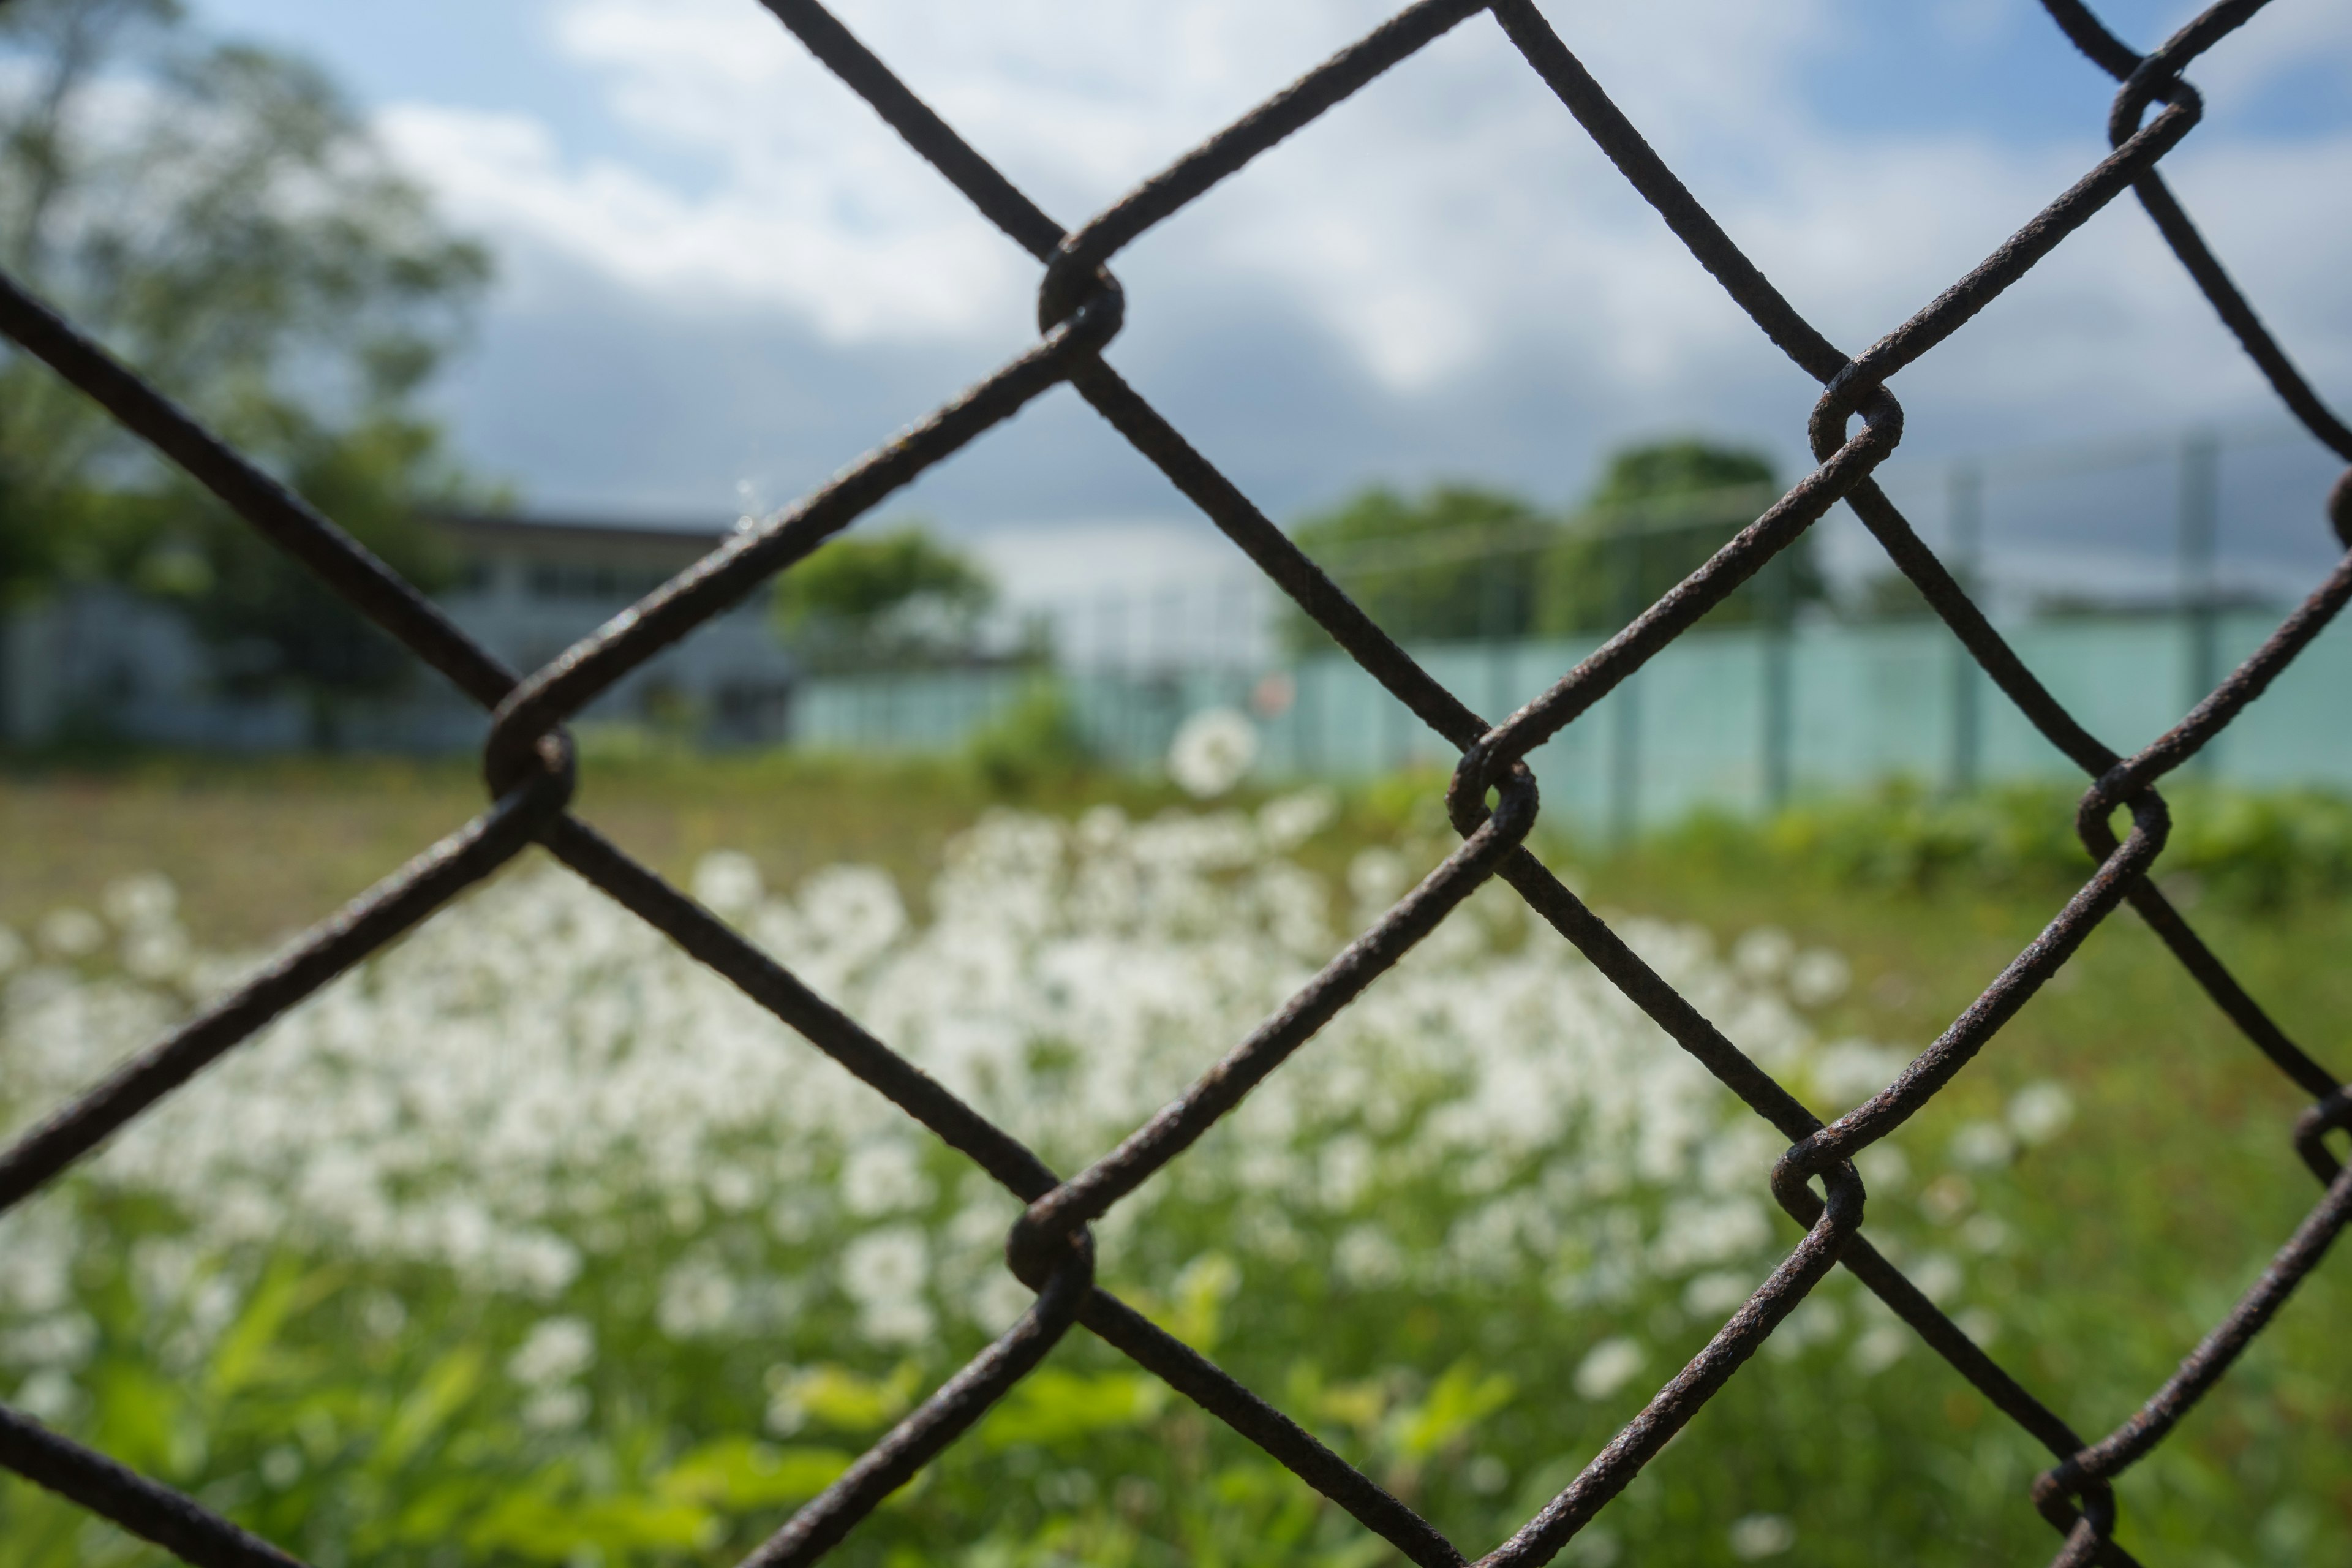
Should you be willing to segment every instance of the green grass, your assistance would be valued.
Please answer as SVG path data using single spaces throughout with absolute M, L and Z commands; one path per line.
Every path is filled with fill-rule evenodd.
M 1900 1137 L 1924 1170 L 1958 1128 L 1997 1112 L 2027 1082 L 2061 1080 L 2079 1110 L 2065 1135 L 1972 1181 L 1969 1203 L 2019 1238 L 1977 1278 L 2003 1321 L 1995 1353 L 2089 1439 L 2128 1416 L 2248 1286 L 2319 1194 L 2289 1138 L 2305 1100 L 2238 1035 L 2135 916 L 2123 910 Z M 1856 982 L 1826 1025 L 1915 1051 L 1937 1037 L 2058 910 L 2089 865 L 2069 859 L 2063 795 L 1985 805 L 1973 828 L 1910 802 L 1816 807 L 1760 830 L 1702 823 L 1615 855 L 1548 846 L 1598 908 L 1699 923 L 1723 941 L 1768 924 L 1848 958 Z M 1723 1562 L 1722 1525 L 1760 1497 L 1797 1521 L 1796 1563 L 2008 1563 L 2053 1545 L 2022 1500 L 2044 1458 L 1941 1363 L 1914 1353 L 1862 1395 L 1816 1357 L 1752 1363 L 1611 1514 L 1636 1562 L 1651 1542 L 1679 1542 L 1677 1561 Z M 131 871 L 163 870 L 179 883 L 189 923 L 216 947 L 259 941 L 313 921 L 479 808 L 480 788 L 463 767 L 336 761 L 239 765 L 152 762 L 101 770 L 21 772 L 0 782 L 0 921 L 22 923 Z M 1559 1393 L 1585 1347 L 1540 1300 L 1515 1290 L 1363 1299 L 1307 1273 L 1249 1282 L 1228 1304 L 1167 1299 L 1233 1369 L 1287 1408 L 1318 1410 L 1343 1437 L 1360 1405 L 1358 1453 L 1477 1550 L 1565 1479 L 1528 1460 L 1559 1443 Z M 1365 1562 L 1307 1497 L 1190 1408 L 1139 1394 L 1099 1348 L 1074 1342 L 1050 1363 L 1061 1372 L 842 1559 L 909 1561 L 1001 1510 L 1028 1522 L 990 1562 L 1160 1562 L 1137 1541 L 1178 1512 L 1193 1560 Z M 2343 1560 L 2352 1525 L 2352 1259 L 2339 1249 L 2179 1434 L 2119 1483 L 2127 1541 L 2158 1563 L 2262 1564 Z M 128 1394 L 121 1409 L 170 1412 L 99 1436 L 164 1473 L 206 1474 L 202 1447 L 259 1449 L 308 1419 L 446 1445 L 458 1471 L 496 1470 L 498 1458 L 439 1426 L 482 1378 L 475 1309 L 446 1300 L 392 1342 L 363 1331 L 362 1279 L 290 1265 L 246 1306 L 245 1366 L 214 1367 L 215 1400 Z M 844 859 L 878 864 L 918 892 L 948 838 L 998 800 L 966 767 L 775 758 L 604 759 L 588 771 L 577 809 L 662 871 L 679 876 L 712 847 L 748 852 L 776 886 Z M 2352 1061 L 2352 900 L 2268 827 L 2232 861 L 2217 818 L 2301 821 L 2294 809 L 2194 797 L 2179 802 L 2185 845 L 2203 842 L 2196 883 L 2175 882 L 2201 933 L 2293 1038 L 2331 1068 Z M 637 1408 L 599 1460 L 649 1477 L 599 1527 L 659 1563 L 725 1559 L 662 1509 L 725 1504 L 772 1521 L 861 1427 L 760 1457 L 719 1442 L 683 1450 L 654 1409 Z M 1393 843 L 1423 863 L 1442 852 L 1433 779 L 1362 788 L 1300 858 L 1333 876 L 1363 844 Z M 401 1536 L 351 1516 L 349 1562 L 435 1563 L 433 1499 L 397 1493 L 407 1454 L 378 1449 L 334 1506 L 406 1510 Z M 117 1558 L 18 1489 L 0 1493 L 0 1563 L 32 1568 Z M 753 1364 L 686 1360 L 665 1374 L 709 1382 L 687 1404 L 706 1433 L 751 1430 L 763 1400 Z M 1064 815 L 1108 799 L 1140 815 L 1173 803 L 1159 785 L 1062 775 L 1031 782 L 1024 804 Z M 464 1561 L 532 1561 L 576 1479 L 555 1478 Z M 1501 1496 L 1460 1484 L 1472 1434 L 1513 1461 Z M 1171 1274 L 1233 1217 L 1207 1206 L 1160 1248 Z M 1932 1230 L 1939 1221 L 1913 1194 L 1874 1199 L 1871 1225 Z M 224 1482 L 223 1501 L 293 1540 L 301 1521 Z M 1144 1505 L 1118 1487 L 1125 1473 L 1189 1495 Z M 328 1409 L 281 1374 L 299 1363 L 341 1402 Z M 889 1366 L 843 1373 L 888 1408 Z M 2283 854 L 2288 875 L 2239 873 L 2263 853 Z M 2056 824 L 2024 845 L 2002 823 Z M 1387 1366 L 1404 1383 L 1350 1384 Z
M 2004 1362 L 2088 1438 L 2132 1414 L 2252 1281 L 2320 1194 L 2291 1147 L 2292 1126 L 2307 1101 L 2232 1026 L 2128 909 L 2108 920 L 1922 1118 L 1914 1136 L 1930 1141 L 2032 1078 L 2053 1077 L 2070 1087 L 2082 1113 L 2063 1139 L 2021 1160 L 1990 1197 L 2027 1240 L 2013 1255 L 2013 1332 L 2000 1346 Z M 1772 921 L 1847 954 L 1857 974 L 1846 1022 L 1880 1037 L 1921 1047 L 1944 1029 L 2060 908 L 2074 887 L 2053 864 L 2036 874 L 1947 878 L 1924 889 L 1842 875 L 1782 853 L 1763 834 L 1726 845 L 1670 841 L 1595 867 L 1591 890 L 1600 900 L 1698 920 L 1721 930 Z M 2175 1547 L 2162 1561 L 2202 1563 L 2317 1561 L 2352 1528 L 2352 1260 L 2339 1246 L 2231 1376 L 2166 1446 L 2118 1486 L 2128 1525 Z M 2336 893 L 2279 900 L 2203 897 L 2189 916 L 2201 935 L 2294 1041 L 2339 1073 L 2352 1056 L 2352 901 Z M 1920 1389 L 1983 1454 L 2005 1422 L 1956 1377 L 1940 1371 Z M 1762 1397 L 1753 1385 L 1726 1398 Z
M 101 765 L 25 766 L 0 775 L 0 921 L 22 925 L 62 903 L 89 904 L 110 879 L 156 870 L 174 880 L 195 926 L 217 945 L 270 941 L 319 920 L 486 807 L 479 772 L 466 761 L 292 758 L 247 762 L 153 757 Z M 662 873 L 682 877 L 703 854 L 721 847 L 751 854 L 775 884 L 790 886 L 819 867 L 846 861 L 881 866 L 914 890 L 929 880 L 945 840 L 992 805 L 1011 801 L 1064 813 L 1105 799 L 1147 812 L 1181 799 L 1164 784 L 1085 774 L 1055 774 L 1009 795 L 961 763 L 784 755 L 705 758 L 656 752 L 600 756 L 590 751 L 574 811 Z

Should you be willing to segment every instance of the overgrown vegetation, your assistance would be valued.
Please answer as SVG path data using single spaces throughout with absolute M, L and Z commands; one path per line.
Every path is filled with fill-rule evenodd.
M 1007 1209 L 848 1081 L 561 873 L 527 867 L 212 1090 L 252 1110 L 304 1096 L 261 1137 L 202 1107 L 12 1222 L 10 1300 L 43 1279 L 66 1294 L 10 1321 L 15 1399 L 42 1354 L 83 1369 L 29 1391 L 57 1419 L 324 1562 L 420 1563 L 457 1542 L 473 1562 L 725 1563 L 968 1354 L 1013 1299 L 989 1289 Z M 1150 1223 L 1105 1230 L 1106 1278 L 1479 1550 L 1533 1509 L 1693 1347 L 1792 1229 L 1742 1217 L 1776 1149 L 1500 895 L 1484 898 L 1269 1086 L 1288 1099 L 1154 1184 Z M 1447 845 L 1430 777 L 1204 815 L 1104 776 L 1039 783 L 1053 815 L 1011 816 L 950 848 L 994 793 L 971 766 L 649 759 L 592 770 L 581 805 L 897 1044 L 998 1076 L 971 1089 L 1066 1169 L 1202 1064 Z M 2318 1193 L 2288 1143 L 2299 1100 L 2125 910 L 1872 1165 L 1870 1226 L 2040 1394 L 2086 1432 L 2127 1415 L 2245 1287 Z M 1942 1027 L 2051 916 L 2084 871 L 2064 791 L 1814 805 L 1765 826 L 1696 823 L 1613 857 L 1544 852 L 1734 1034 L 1828 1110 L 1858 1097 Z M 2025 1500 L 2044 1456 L 1838 1277 L 1777 1349 L 1751 1363 L 1567 1561 L 1963 1564 L 2046 1556 L 2055 1544 Z M 845 1549 L 848 1562 L 1371 1563 L 1383 1550 L 1252 1450 L 1103 1350 L 1080 1339 Z M 384 860 L 479 797 L 463 769 L 156 765 L 104 778 L 52 776 L 0 789 L 14 866 L 50 801 L 121 867 L 147 857 L 121 836 L 182 810 L 203 826 L 172 849 L 188 903 L 176 919 L 153 884 L 94 873 L 62 925 L 2 910 L 28 944 L 7 994 L 14 1067 L 61 1089 L 152 1024 L 123 1000 L 203 973 L 169 929 L 216 930 L 213 900 L 302 855 L 310 811 Z M 2279 1565 L 2337 1560 L 2352 1543 L 2344 1258 L 2332 1256 L 2212 1398 L 2119 1487 L 2127 1543 L 2151 1560 Z M 2336 876 L 2232 877 L 2227 847 L 2326 842 L 2341 802 L 2179 794 L 2175 846 L 2200 868 L 2199 926 L 2292 1036 L 2340 1068 L 2352 1003 L 2352 900 Z M 113 1563 L 140 1555 L 17 1484 L 0 1492 L 0 1563 Z M 380 1222 L 316 1228 L 377 1167 L 399 1173 Z M 331 1120 L 372 1083 L 406 1110 L 364 1136 Z M 1672 1123 L 1696 1136 L 1644 1164 L 1610 1131 Z M 505 1242 L 465 1253 L 467 1226 L 400 1220 L 467 1202 Z M 211 1173 L 201 1206 L 168 1201 L 192 1160 Z M 635 1101 L 586 1089 L 628 1063 Z
M 1298 523 L 1293 534 L 1391 636 L 1411 640 L 1507 640 L 1612 631 L 1696 569 L 1778 497 L 1774 469 L 1760 454 L 1692 437 L 1631 446 L 1610 455 L 1584 503 L 1565 514 L 1552 514 L 1517 496 L 1467 484 L 1439 485 L 1414 498 L 1378 486 Z M 1826 593 L 1808 534 L 1712 613 L 1718 624 L 1783 616 Z M 1327 636 L 1301 613 L 1286 620 L 1286 638 L 1301 650 L 1322 646 Z
M 1660 837 L 1657 853 L 1707 858 L 1746 874 L 1801 870 L 1864 889 L 1931 895 L 1966 888 L 2029 893 L 2080 884 L 2093 866 L 2073 826 L 2077 791 L 2053 784 L 2014 784 L 1953 797 L 1899 783 L 1864 797 L 1801 804 L 1761 824 L 1722 815 L 1704 815 Z M 2245 910 L 2279 912 L 2305 900 L 2339 898 L 2352 892 L 2352 800 L 2321 791 L 2253 792 L 2189 783 L 2166 790 L 2173 823 L 2160 860 L 2159 881 L 2181 901 L 2193 905 L 2210 897 Z M 2127 816 L 2117 813 L 2116 830 L 2128 831 Z
M 417 396 L 458 342 L 490 267 L 484 249 L 446 231 L 327 78 L 301 59 L 202 35 L 173 0 L 19 0 L 0 12 L 0 254 L 9 270 L 424 589 L 445 583 L 449 564 L 421 513 L 436 508 L 481 508 L 502 497 L 457 466 Z M 105 583 L 185 605 L 236 684 L 295 689 L 316 704 L 399 682 L 415 664 L 287 558 L 27 354 L 0 363 L 0 608 L 69 585 Z
M 996 602 L 997 585 L 972 557 L 940 539 L 923 523 L 904 523 L 870 531 L 861 530 L 833 539 L 779 577 L 772 593 L 777 631 L 811 669 L 829 671 L 911 668 L 968 661 L 978 655 L 982 619 Z

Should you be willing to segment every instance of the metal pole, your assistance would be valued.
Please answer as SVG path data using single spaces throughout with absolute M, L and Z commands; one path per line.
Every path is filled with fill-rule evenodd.
M 1802 546 L 1802 538 L 1790 543 L 1766 565 L 1759 586 L 1762 595 L 1762 783 L 1767 809 L 1776 812 L 1786 805 L 1790 790 L 1790 749 L 1793 712 L 1791 642 L 1795 589 L 1793 552 Z
M 2203 700 L 2219 681 L 2218 607 L 2215 579 L 2218 536 L 2219 440 L 2210 431 L 2197 431 L 2184 437 L 2180 453 L 2179 511 L 2179 590 L 2186 631 L 2185 709 Z M 2212 752 L 2210 745 L 2195 760 L 2202 771 L 2210 771 Z
M 1621 847 L 1629 846 L 1637 833 L 1641 786 L 1639 672 L 1625 679 L 1612 694 L 1613 710 L 1612 726 L 1610 826 L 1612 842 Z M 1642 535 L 1636 521 L 1622 521 L 1612 542 L 1617 559 L 1618 609 L 1621 626 L 1630 623 L 1642 609 Z
M 1980 684 L 1978 663 L 1956 638 L 1951 645 L 1951 739 L 1949 787 L 1955 795 L 1969 792 L 1978 785 L 1980 768 Z M 1948 475 L 1952 571 L 1961 588 L 1973 597 L 1979 594 L 1981 571 L 1983 473 L 1979 465 L 1971 460 L 1954 463 Z
M 1488 722 L 1498 723 L 1510 710 L 1508 669 L 1511 641 L 1515 636 L 1525 636 L 1525 627 L 1515 626 L 1507 600 L 1510 591 L 1508 561 L 1500 543 L 1489 535 L 1489 552 L 1484 564 L 1481 621 L 1486 655 Z
M 1293 660 L 1295 729 L 1300 772 L 1309 775 L 1320 774 L 1326 767 L 1315 661 L 1308 655 L 1298 655 Z
M 1381 715 L 1381 749 L 1384 755 L 1380 765 L 1382 770 L 1402 770 L 1411 762 L 1412 715 L 1385 687 L 1375 683 L 1373 700 L 1380 705 Z M 1419 576 L 1409 567 L 1402 574 L 1402 595 L 1400 603 L 1395 637 L 1402 646 L 1419 637 L 1421 600 Z

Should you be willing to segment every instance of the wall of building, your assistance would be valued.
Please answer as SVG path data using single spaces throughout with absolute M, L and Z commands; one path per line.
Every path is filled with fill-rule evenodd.
M 321 716 L 298 693 L 242 694 L 224 676 L 220 658 L 172 607 L 101 584 L 78 588 L 17 612 L 0 624 L 0 738 L 26 748 L 106 738 L 144 744 L 237 752 L 287 751 L 324 742 L 353 749 L 433 752 L 478 748 L 487 720 L 425 666 L 396 694 L 336 701 L 322 732 Z M 460 520 L 453 531 L 465 565 L 458 583 L 439 602 L 459 626 L 518 672 L 539 668 L 719 542 L 721 533 L 552 525 L 499 519 Z M 755 595 L 636 669 L 592 706 L 583 722 L 657 723 L 716 744 L 775 743 L 786 735 L 794 666 L 765 618 L 765 595 Z

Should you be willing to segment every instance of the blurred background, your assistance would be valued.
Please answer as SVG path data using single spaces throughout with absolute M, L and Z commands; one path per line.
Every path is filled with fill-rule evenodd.
M 254 1044 L 250 1069 L 0 1226 L 0 1394 L 322 1563 L 696 1563 L 735 1560 L 1018 1310 L 994 1249 L 1009 1218 L 946 1152 L 903 1138 L 814 1053 L 531 861 Z M 0 264 L 359 538 L 519 671 L 534 668 L 1033 343 L 1036 269 L 751 0 L 13 0 L 0 10 Z M 583 815 L 1072 1169 L 1178 1087 L 1446 852 L 1445 751 L 1066 388 L 1056 389 L 618 685 L 578 719 Z M 1539 694 L 1802 478 L 1816 395 L 1599 153 L 1486 17 L 1473 17 L 1122 253 L 1128 322 L 1106 357 L 1443 682 L 1491 719 Z M 1552 934 L 1482 903 L 1326 1053 L 1364 1075 L 1202 1155 L 1216 1174 L 1142 1196 L 1105 1276 L 1477 1552 L 1542 1506 L 1794 1238 L 1754 1198 L 1776 1149 Z M 485 718 L 34 361 L 0 353 L 0 1125 L 23 1126 L 476 811 Z M 1534 757 L 1541 854 L 1825 1116 L 1858 1102 L 1945 1028 L 2089 875 L 2071 823 L 2080 776 L 2011 708 L 1843 507 Z M 2048 688 L 2106 744 L 2130 752 L 2170 728 L 2336 565 L 2323 501 L 2341 466 L 2292 423 L 2135 204 L 2120 199 L 1895 384 L 1906 433 L 1878 479 Z M 2118 914 L 1870 1170 L 1874 1237 L 2086 1434 L 2126 1416 L 2256 1275 L 2313 1198 L 2287 1133 L 2302 1104 L 2129 914 Z M 2112 87 L 2029 0 L 1655 0 L 1545 12 L 1664 158 L 1803 314 L 1855 353 L 1932 299 L 2100 158 Z M 2049 1460 L 1842 1277 L 1563 1559 L 1974 1564 L 2048 1553 L 2025 1487 Z M 856 1563 L 1375 1564 L 1386 1548 L 1101 1346 L 1077 1342 L 843 1551 Z M 1376 0 L 1132 5 L 842 0 L 842 20 L 1060 223 L 1075 225 L 1383 18 Z M 2339 1067 L 2352 1004 L 2352 630 L 2332 626 L 2179 781 L 2162 884 L 2292 1037 Z M 2352 404 L 2352 10 L 2280 0 L 2197 64 L 2207 112 L 2164 174 L 2322 397 Z M 2270 1566 L 2352 1554 L 2347 1291 L 2335 1258 L 2177 1437 L 2120 1484 L 2126 1541 L 2153 1562 Z M 0 1568 L 158 1560 L 13 1479 L 0 1484 Z M 2106 22 L 2145 48 L 2195 13 L 2178 0 L 2112 0 Z M 1456 1135 L 1519 1108 L 1506 1154 Z
M 519 668 L 541 664 L 751 519 L 767 516 L 1026 342 L 1028 264 L 754 5 L 583 0 L 507 9 L 117 3 L 27 5 L 12 17 L 5 253 L 37 287 L 338 516 Z M 1539 690 L 1800 476 L 1810 389 L 1673 241 L 1489 27 L 1461 28 L 1140 243 L 1121 264 L 1135 307 L 1112 357 L 1250 495 L 1473 701 L 1496 715 Z M 1109 766 L 1154 769 L 1188 716 L 1215 707 L 1247 717 L 1265 776 L 1362 775 L 1435 756 L 1428 738 L 1283 607 L 1235 550 L 1063 390 L 895 497 L 824 557 L 609 694 L 590 722 L 670 743 L 954 754 L 1018 706 L 1060 705 L 1075 744 Z M 2113 208 L 1898 385 L 1910 418 L 1885 484 L 2061 696 L 2122 749 L 2158 733 L 2330 566 L 2326 454 L 2291 426 L 2137 210 Z M 1825 4 L 1763 10 L 1694 1 L 1596 19 L 1579 47 L 1685 180 L 1832 338 L 1859 348 L 1967 268 L 2091 160 L 2105 81 L 2024 4 L 1954 0 L 1897 18 Z M 460 752 L 482 724 L 35 365 L 8 364 L 0 731 L 15 745 Z M 1545 754 L 1554 808 L 1591 827 L 1910 777 L 1944 785 L 2063 772 L 2057 757 L 1979 690 L 1869 538 L 1841 508 L 1784 565 Z M 1376 8 L 1201 5 L 1142 18 L 853 7 L 848 20 L 1049 209 L 1074 221 L 1368 26 Z M 2352 338 L 2326 204 L 2347 139 L 2336 24 L 2291 14 L 2210 61 L 2207 121 L 2167 170 L 2319 385 L 2341 379 Z M 2318 711 L 2345 657 L 2332 636 L 2207 765 L 2249 784 L 2341 782 L 2351 764 Z

